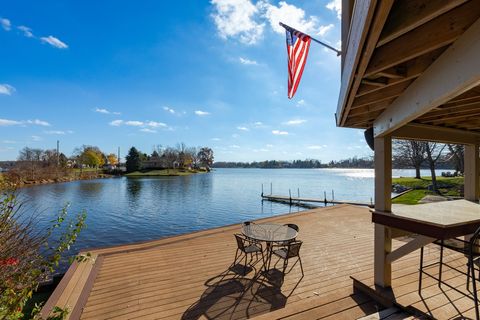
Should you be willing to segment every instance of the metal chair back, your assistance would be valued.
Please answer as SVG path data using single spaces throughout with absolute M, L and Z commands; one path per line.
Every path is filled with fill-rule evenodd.
M 293 241 L 295 242 L 291 242 L 288 244 L 287 253 L 287 259 L 299 256 L 299 252 L 302 244 L 304 242 L 300 241 Z
M 290 224 L 285 224 L 283 225 L 291 228 L 298 232 L 299 232 L 299 228 L 298 225 L 289 223 Z
M 241 235 L 237 234 L 233 235 L 235 236 L 237 242 L 237 246 L 241 251 L 245 252 L 245 245 L 244 240 L 245 240 Z
M 480 237 L 480 226 L 475 232 L 470 239 L 469 244 L 469 252 L 471 257 L 478 256 L 480 253 L 480 247 L 478 243 L 478 241 Z

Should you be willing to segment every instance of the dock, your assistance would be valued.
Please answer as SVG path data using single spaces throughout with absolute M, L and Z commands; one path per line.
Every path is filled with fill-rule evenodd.
M 304 203 L 320 203 L 326 206 L 329 204 L 334 205 L 347 204 L 349 205 L 364 206 L 370 207 L 374 204 L 370 203 L 351 201 L 335 200 L 333 199 L 329 200 L 325 198 L 323 199 L 310 198 L 296 197 L 277 195 L 266 195 L 262 194 L 261 196 L 263 200 L 266 200 L 274 202 L 279 202 L 292 205 L 298 205 Z

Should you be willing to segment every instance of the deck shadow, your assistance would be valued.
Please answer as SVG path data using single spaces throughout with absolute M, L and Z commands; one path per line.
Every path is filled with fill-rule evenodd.
M 281 287 L 283 283 L 283 274 L 278 270 L 274 269 L 267 275 L 260 272 L 253 274 L 251 278 L 245 277 L 236 272 L 232 273 L 232 269 L 238 269 L 243 273 L 243 265 L 235 265 L 220 274 L 207 280 L 205 284 L 207 288 L 198 300 L 187 309 L 180 319 L 186 320 L 197 319 L 204 317 L 211 319 L 220 319 L 247 318 L 276 310 L 285 307 L 289 296 L 291 295 L 302 279 L 302 277 L 287 296 L 282 293 Z

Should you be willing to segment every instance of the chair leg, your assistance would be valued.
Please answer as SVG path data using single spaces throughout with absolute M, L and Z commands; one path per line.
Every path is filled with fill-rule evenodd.
M 244 271 L 244 275 L 246 275 L 247 267 L 247 255 L 245 252 L 245 256 Z
M 284 259 L 283 267 L 283 271 L 282 272 L 283 276 L 285 276 L 285 272 L 288 264 L 288 259 Z
M 423 267 L 423 263 L 424 247 L 422 246 L 420 250 L 420 263 L 419 280 L 419 286 L 418 291 L 420 295 L 421 292 L 422 285 Z
M 467 281 L 466 288 L 467 292 L 469 290 L 469 286 L 471 277 L 471 272 L 472 268 L 471 267 L 471 262 L 472 264 L 470 257 L 468 260 L 467 270 L 468 268 L 467 273 Z M 475 281 L 475 275 L 472 276 L 473 281 Z
M 441 287 L 442 276 L 443 258 L 443 247 L 444 243 L 442 239 L 441 243 L 440 254 L 439 272 L 438 282 L 438 286 Z
M 480 319 L 480 315 L 479 308 L 477 293 L 476 282 L 475 273 L 475 269 L 473 263 L 470 263 L 469 269 L 470 268 L 471 268 L 472 280 L 472 285 L 474 300 L 475 306 L 476 318 L 477 320 Z M 469 260 L 474 260 L 470 258 Z
M 303 277 L 304 275 L 303 266 L 300 256 L 298 256 L 298 259 L 299 261 L 302 274 Z

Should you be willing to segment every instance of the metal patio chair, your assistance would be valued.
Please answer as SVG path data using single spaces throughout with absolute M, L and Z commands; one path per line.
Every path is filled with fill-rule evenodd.
M 244 265 L 244 276 L 247 272 L 247 265 L 249 265 L 253 268 L 257 264 L 259 260 L 258 256 L 259 252 L 263 263 L 264 261 L 264 257 L 262 244 L 251 240 L 243 235 L 239 234 L 234 234 L 237 244 L 237 248 L 234 259 L 233 266 L 237 264 L 237 259 L 242 258 L 243 254 L 245 258 Z M 252 263 L 254 253 L 256 256 L 256 262 Z M 248 257 L 250 254 L 250 259 L 247 264 Z
M 470 280 L 472 280 L 473 298 L 475 305 L 476 315 L 476 319 L 480 319 L 479 307 L 476 281 L 480 281 L 480 247 L 478 243 L 480 236 L 480 228 L 478 228 L 472 236 L 469 241 L 457 238 L 453 238 L 444 240 L 437 240 L 432 242 L 440 247 L 440 258 L 439 262 L 435 262 L 426 266 L 423 266 L 423 257 L 424 247 L 421 248 L 420 257 L 419 288 L 419 292 L 421 291 L 422 279 L 422 274 L 427 272 L 422 269 L 427 267 L 432 266 L 438 263 L 439 265 L 438 286 L 440 287 L 442 283 L 450 287 L 452 287 L 442 281 L 442 270 L 444 265 L 465 275 L 465 272 L 453 266 L 451 266 L 443 262 L 443 253 L 445 248 L 457 252 L 464 254 L 467 258 L 467 280 L 466 287 L 468 291 Z M 478 277 L 475 277 L 475 272 L 478 272 Z M 459 289 L 452 288 L 457 291 Z
M 298 240 L 290 241 L 287 245 L 276 250 L 271 251 L 273 252 L 271 253 L 279 258 L 273 267 L 275 267 L 280 260 L 283 260 L 283 267 L 282 274 L 284 275 L 290 272 L 299 261 L 302 274 L 302 277 L 304 274 L 303 267 L 300 255 L 300 249 L 303 242 Z M 288 272 L 285 272 L 287 268 L 290 259 L 297 258 L 297 259 Z

